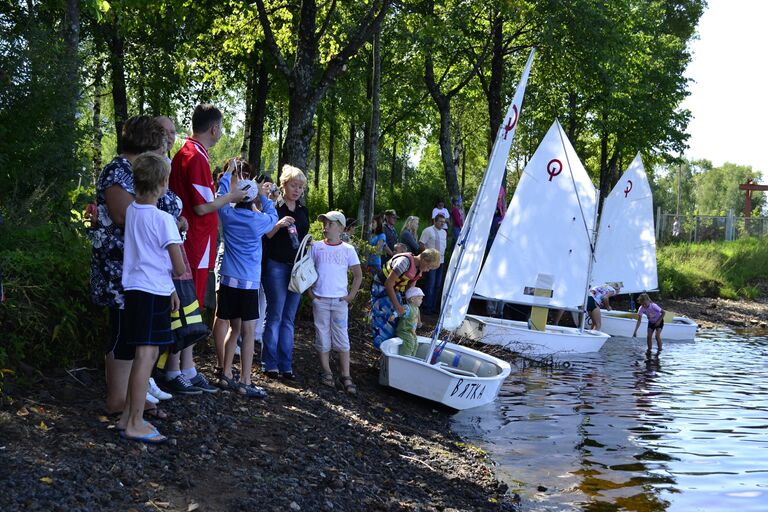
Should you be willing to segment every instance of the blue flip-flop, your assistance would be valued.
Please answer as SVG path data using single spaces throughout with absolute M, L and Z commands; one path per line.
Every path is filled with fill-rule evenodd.
M 146 435 L 142 436 L 130 436 L 126 435 L 125 431 L 120 431 L 119 434 L 121 438 L 131 441 L 140 442 L 147 444 L 159 445 L 164 444 L 168 441 L 168 438 L 159 433 L 156 429 Z

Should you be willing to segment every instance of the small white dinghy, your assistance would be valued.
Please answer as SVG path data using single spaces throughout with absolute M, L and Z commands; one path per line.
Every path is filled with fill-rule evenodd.
M 415 356 L 402 356 L 398 354 L 402 339 L 392 338 L 384 341 L 380 347 L 381 353 L 379 383 L 424 398 L 438 402 L 457 410 L 463 410 L 483 405 L 494 401 L 502 384 L 511 371 L 509 363 L 473 349 L 451 343 L 447 343 L 434 364 L 424 361 L 431 348 L 431 339 L 418 336 L 419 346 Z
M 581 331 L 577 328 L 547 325 L 544 331 L 529 329 L 527 323 L 518 321 L 472 315 L 468 315 L 457 333 L 470 339 L 479 340 L 486 344 L 500 346 L 511 351 L 527 357 L 551 357 L 555 360 L 559 360 L 566 356 L 576 354 L 598 352 L 609 336 L 603 332 L 591 330 Z
M 483 343 L 502 346 L 523 356 L 548 357 L 559 359 L 564 355 L 599 351 L 608 338 L 607 334 L 589 330 L 546 325 L 548 309 L 572 309 L 575 303 L 583 310 L 589 282 L 596 211 L 596 190 L 558 121 L 555 121 L 526 165 L 509 206 L 477 280 L 475 294 L 482 298 L 532 307 L 529 323 L 468 314 L 459 332 L 472 339 Z
M 603 207 L 596 246 L 593 279 L 594 284 L 610 282 L 621 283 L 621 293 L 636 293 L 658 289 L 658 280 L 652 192 L 639 152 L 607 197 Z M 637 313 L 629 311 L 601 310 L 601 331 L 613 336 L 631 337 L 637 320 Z M 662 336 L 663 340 L 693 341 L 698 325 L 691 319 L 666 313 Z M 637 336 L 645 339 L 647 328 L 647 318 L 643 317 Z
M 396 337 L 384 341 L 380 346 L 380 383 L 445 405 L 458 410 L 476 407 L 492 402 L 512 368 L 507 362 L 476 350 L 437 339 L 442 328 L 454 332 L 464 319 L 480 268 L 496 202 L 514 133 L 521 112 L 524 93 L 534 55 L 532 50 L 505 118 L 505 122 L 499 127 L 487 169 L 475 199 L 471 206 L 449 265 L 441 312 L 432 338 L 418 337 L 418 348 L 415 356 L 401 356 L 399 350 L 402 340 Z
M 623 337 L 632 337 L 633 332 L 637 321 L 637 313 L 625 311 L 609 311 L 601 310 L 602 331 L 612 336 Z M 682 316 L 674 316 L 669 313 L 665 314 L 664 325 L 662 332 L 662 339 L 665 341 L 694 341 L 698 324 L 689 318 Z M 637 337 L 645 339 L 648 325 L 647 317 L 643 316 L 640 326 L 637 331 Z

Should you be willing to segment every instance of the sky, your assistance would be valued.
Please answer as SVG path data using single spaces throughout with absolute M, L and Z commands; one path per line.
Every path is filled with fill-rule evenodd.
M 694 159 L 707 158 L 716 166 L 729 162 L 742 165 L 751 165 L 753 169 L 762 172 L 764 182 L 768 181 L 768 68 L 768 41 L 766 37 L 768 16 L 768 0 L 709 0 L 709 5 L 700 20 L 698 28 L 699 39 L 691 43 L 693 59 L 685 75 L 694 81 L 688 86 L 691 94 L 682 105 L 694 115 L 686 131 L 691 135 L 685 156 Z

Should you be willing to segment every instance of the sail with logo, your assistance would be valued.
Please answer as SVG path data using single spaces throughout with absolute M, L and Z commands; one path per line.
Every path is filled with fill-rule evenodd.
M 526 166 L 479 276 L 474 293 L 481 298 L 531 306 L 532 314 L 529 323 L 467 314 L 459 333 L 487 344 L 499 345 L 524 355 L 551 356 L 600 350 L 608 336 L 597 331 L 546 325 L 548 309 L 583 309 L 588 288 L 596 217 L 596 190 L 559 122 L 555 121 Z
M 441 312 L 432 339 L 418 336 L 418 346 L 415 356 L 402 355 L 398 352 L 403 340 L 393 337 L 382 342 L 379 380 L 381 384 L 399 389 L 414 395 L 436 401 L 456 409 L 465 409 L 479 406 L 494 401 L 504 380 L 511 371 L 509 363 L 479 351 L 444 340 L 436 347 L 441 329 L 453 330 L 461 324 L 474 290 L 491 224 L 497 196 L 505 170 L 510 148 L 522 109 L 523 98 L 534 55 L 532 49 L 505 118 L 498 131 L 487 169 L 475 199 L 471 206 L 451 259 L 445 283 Z
M 605 200 L 601 214 L 596 247 L 592 283 L 596 285 L 609 282 L 620 283 L 622 293 L 635 293 L 653 291 L 658 288 L 657 265 L 652 192 L 639 152 Z M 635 329 L 637 315 L 634 311 L 601 311 L 602 324 L 600 329 L 609 335 L 630 337 Z M 668 340 L 694 340 L 697 324 L 685 317 L 668 314 L 665 317 L 664 338 Z M 645 333 L 648 319 L 644 317 L 638 332 Z

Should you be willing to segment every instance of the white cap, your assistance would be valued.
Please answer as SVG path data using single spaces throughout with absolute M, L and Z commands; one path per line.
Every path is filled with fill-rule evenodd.
M 418 287 L 412 287 L 408 289 L 407 289 L 405 293 L 405 296 L 406 300 L 415 297 L 422 297 L 424 296 L 424 292 Z
M 243 200 L 243 202 L 248 202 L 254 200 L 258 194 L 259 190 L 258 184 L 252 180 L 238 180 L 236 187 L 239 190 L 243 190 L 247 188 L 246 192 L 246 196 Z

